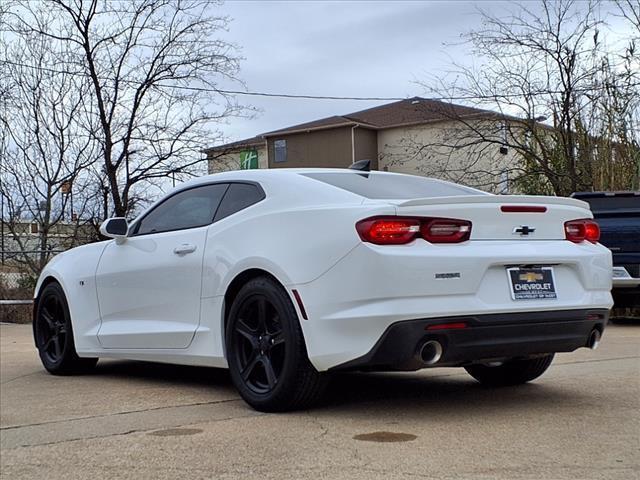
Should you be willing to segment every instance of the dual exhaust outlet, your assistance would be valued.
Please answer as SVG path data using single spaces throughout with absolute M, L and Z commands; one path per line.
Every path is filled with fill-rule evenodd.
M 430 340 L 422 344 L 418 351 L 419 356 L 422 362 L 426 365 L 434 365 L 442 358 L 443 350 L 441 343 L 435 340 Z
M 600 331 L 596 328 L 594 328 L 591 332 L 588 338 L 587 345 L 587 347 L 593 350 L 597 349 L 600 343 L 601 339 L 601 335 Z
M 428 340 L 419 347 L 418 354 L 421 361 L 428 366 L 436 364 L 442 357 L 443 353 L 443 347 L 441 343 L 436 340 Z M 589 335 L 586 346 L 593 350 L 597 349 L 601 340 L 601 332 L 596 328 L 594 328 Z

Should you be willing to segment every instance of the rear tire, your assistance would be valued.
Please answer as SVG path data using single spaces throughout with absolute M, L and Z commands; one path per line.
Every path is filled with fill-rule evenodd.
M 482 364 L 472 365 L 464 367 L 469 374 L 483 385 L 492 386 L 502 386 L 523 384 L 539 377 L 548 369 L 554 359 L 554 353 L 540 357 L 507 361 L 498 366 L 493 366 Z
M 66 297 L 62 288 L 58 283 L 53 282 L 46 285 L 38 296 L 33 326 L 35 342 L 42 364 L 49 373 L 56 375 L 66 375 L 84 373 L 94 368 L 99 358 L 81 358 L 77 355 L 74 342 L 72 325 Z
M 267 276 L 252 279 L 241 288 L 230 309 L 225 335 L 227 357 L 231 379 L 244 400 L 256 410 L 267 412 L 289 411 L 309 407 L 320 398 L 326 384 L 326 376 L 318 372 L 310 363 L 297 314 L 289 297 L 280 285 Z

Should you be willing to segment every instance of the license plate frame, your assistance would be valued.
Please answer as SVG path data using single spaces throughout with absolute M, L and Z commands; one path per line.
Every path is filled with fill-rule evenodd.
M 508 267 L 506 270 L 511 297 L 513 301 L 532 300 L 556 300 L 557 296 L 556 285 L 553 267 L 549 266 L 535 267 L 518 267 Z

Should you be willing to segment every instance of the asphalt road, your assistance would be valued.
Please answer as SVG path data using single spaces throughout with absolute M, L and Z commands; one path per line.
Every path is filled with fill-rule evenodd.
M 57 479 L 272 478 L 358 478 L 583 479 L 640 479 L 640 325 L 612 325 L 606 331 L 601 348 L 594 352 L 584 349 L 572 354 L 560 354 L 545 376 L 526 386 L 494 390 L 482 388 L 460 369 L 438 369 L 413 373 L 375 374 L 345 374 L 336 378 L 323 405 L 311 411 L 289 414 L 260 414 L 247 407 L 236 394 L 225 371 L 124 361 L 101 361 L 94 375 L 75 377 L 55 377 L 43 372 L 32 343 L 29 325 L 0 325 L 0 477 L 8 479 L 37 478 Z

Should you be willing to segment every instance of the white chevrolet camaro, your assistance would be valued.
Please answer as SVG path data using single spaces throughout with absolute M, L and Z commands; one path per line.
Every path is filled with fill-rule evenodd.
M 330 169 L 278 169 L 227 172 L 194 179 L 176 188 L 130 223 L 120 217 L 107 220 L 100 229 L 110 240 L 78 247 L 56 256 L 43 271 L 35 289 L 34 338 L 44 367 L 53 374 L 79 373 L 95 366 L 98 358 L 115 358 L 230 368 L 231 379 L 244 399 L 257 410 L 278 411 L 305 407 L 319 397 L 328 372 L 343 370 L 415 370 L 427 367 L 462 366 L 479 382 L 491 385 L 520 384 L 538 377 L 549 367 L 555 353 L 597 346 L 608 319 L 612 271 L 611 252 L 598 243 L 599 231 L 587 204 L 576 199 L 538 196 L 497 196 L 452 183 L 410 175 Z

